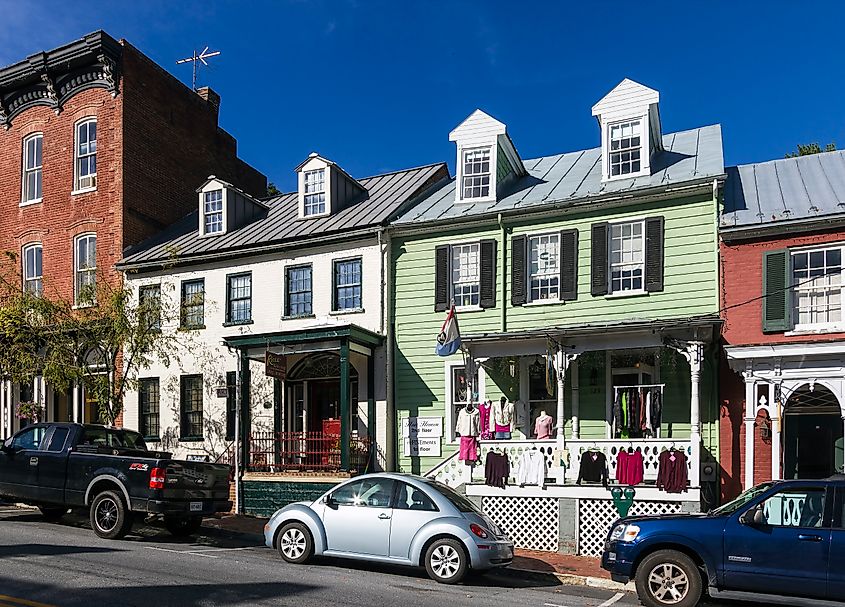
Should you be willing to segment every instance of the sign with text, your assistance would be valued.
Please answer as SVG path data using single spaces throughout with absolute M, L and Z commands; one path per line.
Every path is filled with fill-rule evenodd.
M 406 437 L 404 440 L 404 455 L 408 457 L 412 456 L 439 457 L 441 454 L 441 440 L 439 437 L 433 438 L 414 438 Z
M 440 438 L 443 434 L 443 417 L 409 417 L 402 419 L 402 436 L 408 438 L 408 437 L 417 438 Z
M 265 354 L 265 374 L 266 376 L 275 378 L 281 381 L 285 381 L 287 368 L 286 363 L 286 356 L 282 354 L 278 354 L 268 351 Z

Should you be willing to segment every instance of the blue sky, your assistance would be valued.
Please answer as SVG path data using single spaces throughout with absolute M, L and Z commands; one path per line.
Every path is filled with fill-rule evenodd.
M 589 108 L 625 76 L 659 90 L 664 133 L 721 122 L 727 165 L 780 158 L 798 143 L 834 141 L 845 149 L 845 78 L 841 40 L 845 3 L 767 1 L 565 2 L 302 0 L 263 2 L 167 1 L 42 3 L 0 0 L 0 64 L 9 64 L 40 50 L 53 48 L 99 28 L 127 40 L 189 85 L 190 67 L 174 65 L 176 60 L 208 45 L 223 52 L 200 77 L 200 85 L 210 85 L 222 95 L 221 124 L 238 139 L 240 155 L 287 191 L 295 187 L 293 168 L 312 151 L 318 151 L 358 177 L 444 160 L 454 167 L 454 150 L 447 133 L 478 106 L 505 123 L 523 159 L 597 146 L 600 134 Z

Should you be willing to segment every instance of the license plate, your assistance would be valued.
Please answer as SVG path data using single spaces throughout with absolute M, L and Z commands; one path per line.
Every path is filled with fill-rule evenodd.
M 193 512 L 197 512 L 202 511 L 203 507 L 203 503 L 201 502 L 190 502 L 190 511 Z
M 608 553 L 608 560 L 611 561 L 615 561 L 616 559 L 616 553 L 612 552 Z

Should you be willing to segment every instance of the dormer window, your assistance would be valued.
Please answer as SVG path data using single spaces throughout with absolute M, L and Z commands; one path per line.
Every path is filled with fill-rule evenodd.
M 304 172 L 304 200 L 303 213 L 304 217 L 326 214 L 325 169 Z
M 204 192 L 204 234 L 209 235 L 223 232 L 224 227 L 223 214 L 223 191 L 221 189 Z
M 464 151 L 462 184 L 463 192 L 462 199 L 468 199 L 486 198 L 490 196 L 491 175 L 491 156 L 490 147 Z
M 639 173 L 641 169 L 642 145 L 641 120 L 634 120 L 610 125 L 610 148 L 609 153 L 610 175 L 614 176 L 627 175 L 633 173 Z

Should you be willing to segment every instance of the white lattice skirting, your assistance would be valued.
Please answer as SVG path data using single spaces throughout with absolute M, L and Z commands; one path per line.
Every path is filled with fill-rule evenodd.
M 612 500 L 581 499 L 579 505 L 578 554 L 588 556 L 601 556 L 604 548 L 604 542 L 611 526 L 619 517 Z M 628 513 L 629 516 L 668 514 L 676 514 L 681 512 L 681 503 L 674 502 L 640 501 L 635 501 Z
M 516 547 L 531 550 L 557 552 L 559 539 L 559 507 L 557 498 L 540 498 L 492 496 L 482 498 L 482 511 L 509 535 Z

